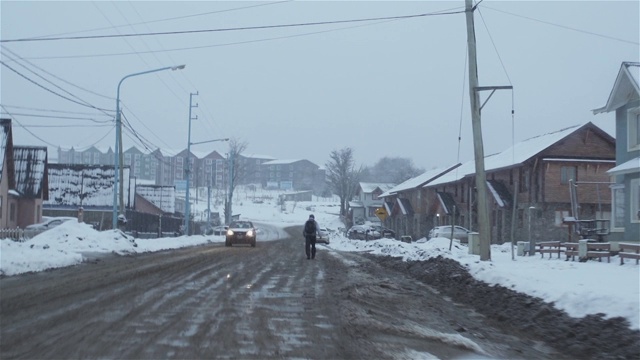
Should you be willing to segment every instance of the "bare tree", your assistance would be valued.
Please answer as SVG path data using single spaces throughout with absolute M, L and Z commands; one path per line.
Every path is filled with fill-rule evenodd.
M 425 172 L 425 169 L 415 168 L 412 160 L 407 158 L 395 157 L 384 157 L 379 160 L 371 167 L 366 169 L 361 180 L 366 181 L 398 184 L 417 176 Z
M 242 159 L 241 154 L 247 149 L 247 142 L 242 142 L 237 139 L 231 139 L 229 142 L 229 150 L 228 154 L 229 182 L 228 196 L 225 200 L 225 223 L 230 224 L 232 217 L 232 207 L 234 191 L 236 187 L 246 176 L 246 163 Z
M 362 166 L 356 171 L 353 155 L 353 149 L 347 147 L 340 150 L 333 150 L 330 155 L 330 160 L 325 164 L 327 172 L 327 180 L 329 188 L 340 198 L 340 216 L 346 216 L 349 210 L 349 202 L 356 192 L 362 170 Z

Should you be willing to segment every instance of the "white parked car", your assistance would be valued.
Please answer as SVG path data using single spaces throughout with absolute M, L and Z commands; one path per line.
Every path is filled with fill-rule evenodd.
M 321 243 L 329 244 L 330 242 L 330 231 L 326 228 L 320 228 L 319 232 L 320 234 L 321 235 L 316 238 L 316 242 Z
M 450 225 L 445 226 L 439 226 L 435 227 L 429 231 L 428 238 L 430 239 L 439 237 L 450 238 L 452 229 Z M 453 239 L 459 239 L 461 243 L 468 243 L 468 235 L 470 232 L 469 230 L 463 227 L 459 226 L 454 226 L 453 233 Z
M 25 228 L 28 230 L 41 231 L 45 231 L 55 227 L 61 224 L 66 221 L 73 220 L 77 221 L 77 218 L 73 217 L 51 217 L 40 223 L 29 225 Z

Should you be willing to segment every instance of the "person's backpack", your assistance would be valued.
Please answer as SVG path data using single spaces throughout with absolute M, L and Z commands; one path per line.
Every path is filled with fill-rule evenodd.
M 312 235 L 316 234 L 316 228 L 315 223 L 312 219 L 306 221 L 304 231 L 306 235 Z

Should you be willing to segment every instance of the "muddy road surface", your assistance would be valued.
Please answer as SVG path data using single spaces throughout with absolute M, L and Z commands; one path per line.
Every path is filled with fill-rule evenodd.
M 418 273 L 400 260 L 383 260 L 363 254 L 338 252 L 319 244 L 316 259 L 306 260 L 299 228 L 279 232 L 280 240 L 258 241 L 257 247 L 225 247 L 222 243 L 134 256 L 108 256 L 78 266 L 33 274 L 0 278 L 0 355 L 1 359 L 84 358 L 140 359 L 265 359 L 269 358 L 324 359 L 405 359 L 428 358 L 457 359 L 534 359 L 582 358 L 581 354 L 545 339 L 543 335 L 509 326 L 509 318 L 498 321 L 480 307 L 465 299 L 479 295 L 471 293 L 461 296 L 446 291 L 448 286 L 463 285 L 448 278 L 465 276 L 455 272 L 429 271 L 426 267 Z M 529 299 L 510 299 L 526 303 Z M 626 358 L 624 352 L 616 358 Z

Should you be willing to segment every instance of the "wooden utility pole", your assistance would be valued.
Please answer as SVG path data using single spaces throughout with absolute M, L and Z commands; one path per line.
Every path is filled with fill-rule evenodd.
M 480 253 L 480 260 L 487 261 L 491 259 L 490 248 L 491 232 L 487 202 L 487 192 L 486 177 L 484 163 L 484 154 L 481 123 L 480 102 L 478 90 L 478 79 L 474 19 L 473 14 L 474 8 L 471 0 L 465 0 L 469 65 L 469 88 L 472 116 L 472 125 L 474 144 L 475 166 L 475 175 L 477 195 L 477 209 L 479 229 Z

